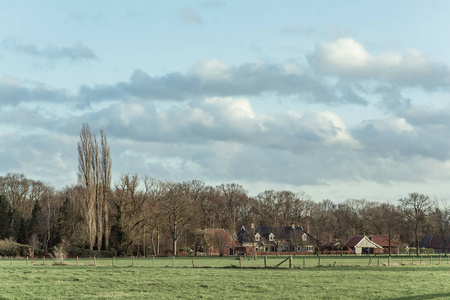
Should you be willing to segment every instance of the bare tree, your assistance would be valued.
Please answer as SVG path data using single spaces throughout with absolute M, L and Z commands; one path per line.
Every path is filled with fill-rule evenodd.
M 181 183 L 169 183 L 167 191 L 163 201 L 163 210 L 166 217 L 166 223 L 172 242 L 173 255 L 176 256 L 177 254 L 177 243 L 184 229 L 188 226 L 192 219 L 192 202 L 190 198 L 188 193 L 186 193 L 186 187 Z
M 433 206 L 428 196 L 422 194 L 416 193 L 410 193 L 409 197 L 400 199 L 400 209 L 404 222 L 413 233 L 417 257 L 420 253 L 419 248 L 419 235 L 422 228 L 426 223 L 428 214 L 429 214 Z
M 339 243 L 341 254 L 342 257 L 343 253 L 343 247 L 345 242 L 351 235 L 351 228 L 352 214 L 351 209 L 346 203 L 336 205 L 334 208 L 333 214 L 334 220 L 333 225 L 335 225 L 331 227 L 333 233 L 335 237 Z
M 433 213 L 433 218 L 436 230 L 439 235 L 442 239 L 443 243 L 443 247 L 444 255 L 447 256 L 447 244 L 449 243 L 450 235 L 450 209 L 444 204 L 442 204 L 439 208 L 440 204 L 436 201 L 436 205 L 435 209 Z
M 238 222 L 241 218 L 242 214 L 242 209 L 245 205 L 245 203 L 248 199 L 247 193 L 243 187 L 238 184 L 232 183 L 230 184 L 222 184 L 216 187 L 216 189 L 219 193 L 223 200 L 224 206 L 223 216 L 226 218 L 227 228 L 229 232 L 235 232 L 237 228 Z
M 109 247 L 110 227 L 109 216 L 110 211 L 109 204 L 110 201 L 109 198 L 111 186 L 111 175 L 112 161 L 110 155 L 110 150 L 105 133 L 102 129 L 100 132 L 101 136 L 101 183 L 102 195 L 101 193 L 102 205 L 99 207 L 102 211 L 103 225 L 102 223 L 104 237 L 105 241 L 105 248 L 108 249 Z
M 166 183 L 145 177 L 144 181 L 145 189 L 145 193 L 149 198 L 144 207 L 146 219 L 147 220 L 144 226 L 144 236 L 148 227 L 150 235 L 150 239 L 153 251 L 153 255 L 160 255 L 160 248 L 161 226 L 162 221 L 163 217 L 163 213 L 161 207 L 163 198 L 166 192 Z M 145 242 L 145 235 L 144 240 Z
M 88 124 L 83 124 L 78 145 L 78 165 L 79 169 L 78 176 L 78 180 L 83 192 L 81 209 L 85 220 L 89 247 L 92 251 L 95 243 L 99 251 L 102 247 L 103 241 L 103 237 L 105 237 L 105 246 L 109 247 L 109 212 L 108 197 L 110 188 L 111 176 L 111 163 L 110 152 L 106 137 L 102 129 L 101 132 L 101 146 L 99 146 L 96 137 L 91 132 Z
M 96 203 L 95 199 L 96 193 L 95 178 L 93 162 L 93 158 L 95 154 L 95 149 L 96 142 L 94 142 L 95 138 L 91 133 L 90 128 L 88 124 L 83 124 L 83 126 L 80 135 L 80 140 L 78 144 L 78 181 L 82 188 L 83 194 L 81 198 L 81 208 L 86 227 L 88 244 L 90 249 L 93 250 L 97 233 L 96 214 Z
M 311 222 L 314 229 L 315 235 L 317 242 L 317 255 L 321 254 L 320 253 L 320 248 L 325 239 L 324 234 L 330 232 L 333 224 L 332 220 L 333 216 L 332 212 L 335 206 L 331 200 L 326 199 L 321 202 L 316 204 L 311 213 Z
M 114 202 L 116 209 L 115 216 L 116 240 L 117 238 L 117 229 L 120 229 L 120 235 L 124 235 L 116 241 L 120 244 L 116 245 L 126 254 L 129 254 L 139 241 L 141 235 L 149 217 L 146 211 L 147 204 L 150 199 L 150 194 L 148 189 L 148 185 L 144 184 L 143 190 L 139 189 L 140 183 L 138 175 L 132 175 L 126 174 L 121 177 L 119 182 L 115 188 L 115 193 Z

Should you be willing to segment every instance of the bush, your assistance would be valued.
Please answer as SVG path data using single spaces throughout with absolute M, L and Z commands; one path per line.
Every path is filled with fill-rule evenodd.
M 67 255 L 63 248 L 61 247 L 54 247 L 53 254 L 55 258 L 55 260 L 54 264 L 57 265 L 64 265 L 64 259 L 65 259 Z
M 0 256 L 15 257 L 20 256 L 20 250 L 21 246 L 25 246 L 18 243 L 17 243 L 10 239 L 6 240 L 0 241 Z

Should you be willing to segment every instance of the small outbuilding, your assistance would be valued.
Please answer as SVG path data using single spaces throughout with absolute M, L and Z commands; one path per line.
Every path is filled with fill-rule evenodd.
M 375 243 L 365 236 L 355 236 L 351 238 L 345 243 L 344 248 L 349 248 L 357 255 L 378 253 L 379 251 L 383 251 L 383 247 Z

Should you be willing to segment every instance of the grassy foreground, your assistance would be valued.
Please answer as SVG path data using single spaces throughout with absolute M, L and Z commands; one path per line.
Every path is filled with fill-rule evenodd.
M 384 257 L 378 268 L 378 258 L 374 257 L 368 267 L 369 257 L 322 257 L 319 268 L 317 258 L 308 257 L 304 269 L 302 257 L 294 257 L 294 269 L 273 269 L 255 268 L 263 266 L 263 257 L 256 260 L 244 260 L 240 269 L 239 262 L 233 258 L 194 258 L 195 269 L 190 258 L 176 258 L 174 269 L 172 258 L 136 259 L 133 266 L 133 259 L 114 259 L 114 268 L 112 259 L 96 259 L 97 266 L 92 266 L 93 259 L 78 260 L 65 260 L 68 265 L 58 266 L 47 260 L 44 266 L 42 259 L 27 265 L 25 260 L 0 260 L 0 299 L 77 299 L 81 298 L 108 299 L 112 298 L 133 299 L 179 299 L 235 299 L 239 298 L 260 299 L 349 299 L 357 298 L 400 299 L 450 299 L 450 266 L 445 258 L 441 263 L 434 257 L 431 265 L 428 257 L 424 258 L 421 266 L 417 257 L 413 266 L 409 257 L 402 258 L 404 265 L 400 265 L 400 257 L 394 259 L 391 267 L 383 266 Z M 269 267 L 281 262 L 283 258 L 268 258 Z

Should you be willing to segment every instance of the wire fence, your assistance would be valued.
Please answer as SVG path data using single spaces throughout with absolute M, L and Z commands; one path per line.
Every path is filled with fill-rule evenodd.
M 61 265 L 77 267 L 123 267 L 176 268 L 252 268 L 256 269 L 263 268 L 296 268 L 294 269 L 321 267 L 370 267 L 420 265 L 431 265 L 450 264 L 449 256 L 439 255 L 407 256 L 393 256 L 390 258 L 386 256 L 331 256 L 326 255 L 318 256 L 312 256 L 260 256 L 255 259 L 253 256 L 244 256 L 236 257 L 232 256 L 222 257 L 199 257 L 195 256 L 179 257 L 142 257 L 136 258 L 132 257 L 122 258 L 68 258 L 61 260 L 46 258 L 33 259 L 23 258 L 4 258 L 0 259 L 0 267 L 6 267 L 10 266 L 19 267 L 46 266 L 54 266 Z

